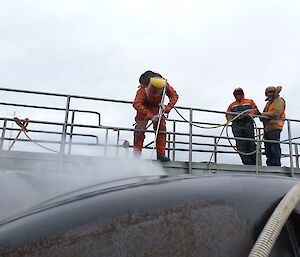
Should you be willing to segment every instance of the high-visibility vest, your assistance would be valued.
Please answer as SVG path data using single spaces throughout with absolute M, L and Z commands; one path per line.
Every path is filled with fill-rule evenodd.
M 269 121 L 273 124 L 276 124 L 280 126 L 281 127 L 285 126 L 284 125 L 284 120 L 285 122 L 284 118 L 286 117 L 285 114 L 285 107 L 283 111 L 280 115 L 280 116 L 278 117 L 283 119 L 271 120 Z M 274 108 L 275 103 L 276 101 L 271 104 L 270 105 L 267 111 L 268 111 L 268 112 L 273 110 Z

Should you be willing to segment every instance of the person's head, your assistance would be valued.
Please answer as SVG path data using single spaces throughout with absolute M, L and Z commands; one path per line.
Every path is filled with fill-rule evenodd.
M 266 101 L 267 100 L 271 101 L 272 100 L 276 97 L 280 95 L 279 94 L 282 88 L 281 86 L 276 87 L 274 86 L 268 86 L 265 90 L 265 96 L 267 97 Z
M 161 74 L 154 72 L 150 70 L 149 70 L 145 72 L 140 76 L 139 81 L 139 82 L 141 85 L 145 85 L 145 86 L 149 85 L 150 81 L 150 78 L 156 77 L 160 78 L 164 78 L 161 75 Z
M 145 72 L 140 76 L 139 81 L 139 82 L 141 85 L 145 85 L 145 86 L 149 85 L 150 81 L 150 78 L 157 76 L 157 73 L 154 72 L 150 70 L 149 70 Z
M 234 97 L 235 97 L 236 101 L 241 101 L 244 96 L 244 93 L 242 88 L 236 88 L 233 93 Z

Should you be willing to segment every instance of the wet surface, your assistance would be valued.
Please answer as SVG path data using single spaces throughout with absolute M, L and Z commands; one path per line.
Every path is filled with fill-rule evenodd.
M 0 243 L 2 256 L 16 257 L 21 256 L 110 256 L 122 257 L 147 256 L 196 256 L 248 256 L 256 236 L 263 225 L 265 220 L 284 194 L 297 181 L 289 179 L 278 179 L 250 176 L 224 176 L 216 176 L 190 177 L 178 179 L 166 178 L 162 181 L 139 185 L 121 190 L 114 190 L 85 199 L 64 204 L 29 215 L 6 224 L 0 227 Z
M 135 181 L 147 179 L 147 176 L 165 176 L 166 174 L 158 165 L 146 163 L 140 160 L 114 159 L 102 159 L 97 161 L 94 159 L 86 161 L 77 160 L 74 158 L 58 159 L 55 163 L 54 159 L 46 163 L 44 159 L 37 161 L 32 160 L 29 165 L 24 165 L 24 169 L 2 169 L 0 164 L 0 221 L 17 214 L 31 207 L 49 200 L 55 197 L 88 187 L 96 185 L 102 185 L 102 188 L 106 188 L 113 187 L 117 185 L 131 183 L 125 179 L 134 178 Z M 23 161 L 16 159 L 16 164 Z M 58 161 L 62 162 L 59 169 Z M 124 183 L 120 180 L 124 179 Z
M 222 256 L 230 254 L 232 256 L 242 256 L 249 250 L 249 246 L 252 242 L 251 235 L 251 228 L 235 214 L 233 210 L 227 206 L 194 206 L 192 207 L 181 207 L 159 213 L 134 214 L 122 219 L 115 219 L 108 223 L 104 224 L 92 223 L 58 235 L 51 239 L 46 239 L 33 243 L 28 243 L 16 249 L 7 249 L 4 251 L 6 256 L 121 256 Z M 241 247 L 234 247 L 233 242 L 238 244 Z M 221 246 L 222 254 L 218 252 Z

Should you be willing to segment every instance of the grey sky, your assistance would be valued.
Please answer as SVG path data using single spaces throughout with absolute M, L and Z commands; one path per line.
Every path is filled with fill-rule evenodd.
M 131 100 L 134 96 L 138 77 L 144 70 L 151 69 L 161 72 L 180 93 L 180 105 L 199 106 L 210 109 L 227 107 L 232 97 L 232 90 L 238 85 L 243 86 L 248 96 L 263 104 L 263 91 L 268 84 L 280 84 L 284 86 L 282 93 L 287 96 L 295 94 L 298 83 L 297 72 L 299 65 L 299 45 L 300 5 L 299 1 L 196 1 L 190 0 L 184 1 L 131 1 L 90 1 L 72 0 L 26 1 L 1 1 L 0 15 L 1 85 L 18 88 L 90 95 Z M 213 93 L 215 90 L 223 92 L 222 95 Z
M 261 111 L 264 105 L 264 88 L 269 85 L 282 85 L 283 89 L 281 94 L 287 101 L 287 117 L 297 119 L 300 108 L 296 97 L 299 93 L 300 41 L 299 29 L 300 25 L 300 2 L 296 0 L 279 1 L 273 0 L 251 0 L 247 1 L 229 0 L 208 1 L 190 0 L 183 1 L 159 0 L 146 1 L 142 0 L 47 0 L 39 1 L 35 0 L 9 1 L 0 0 L 0 87 L 4 87 L 84 95 L 106 98 L 133 100 L 138 84 L 138 78 L 143 71 L 150 69 L 161 73 L 177 91 L 180 97 L 178 105 L 218 110 L 225 110 L 233 100 L 232 91 L 237 86 L 243 87 L 247 98 L 253 98 Z M 0 113 L 5 115 L 5 108 Z

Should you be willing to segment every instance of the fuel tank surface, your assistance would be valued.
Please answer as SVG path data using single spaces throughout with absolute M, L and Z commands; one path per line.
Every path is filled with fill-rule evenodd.
M 114 256 L 119 257 L 132 256 L 196 256 L 247 256 L 266 221 L 281 199 L 298 180 L 274 176 L 252 175 L 230 175 L 216 174 L 214 175 L 188 176 L 169 177 L 151 180 L 103 190 L 95 188 L 89 192 L 73 195 L 31 210 L 19 216 L 6 221 L 0 227 L 0 256 L 45 256 Z M 289 243 L 283 238 L 279 240 L 280 245 L 271 256 L 292 256 Z M 300 209 L 298 204 L 297 211 Z

